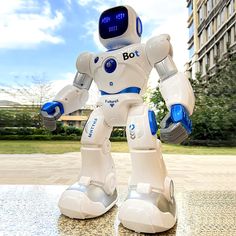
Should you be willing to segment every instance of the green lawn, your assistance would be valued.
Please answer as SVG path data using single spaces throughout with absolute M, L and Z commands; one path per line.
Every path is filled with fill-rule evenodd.
M 40 153 L 57 154 L 69 152 L 76 152 L 80 151 L 80 141 L 10 141 L 0 140 L 0 154 L 19 154 Z M 191 154 L 208 155 L 206 154 L 213 155 L 236 155 L 236 148 L 224 147 L 211 147 L 187 146 L 173 145 L 163 144 L 162 147 L 163 153 L 176 154 Z M 112 152 L 128 152 L 128 147 L 126 142 L 112 142 Z

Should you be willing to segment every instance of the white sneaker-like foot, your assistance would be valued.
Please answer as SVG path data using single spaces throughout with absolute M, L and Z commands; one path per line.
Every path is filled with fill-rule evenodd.
M 102 187 L 91 184 L 87 186 L 80 184 L 76 183 L 67 189 L 62 195 L 59 201 L 58 205 L 62 214 L 71 218 L 80 219 L 93 218 L 101 215 L 105 213 L 114 206 L 117 201 L 117 190 L 115 189 L 113 194 L 109 195 L 104 191 Z
M 168 230 L 174 226 L 176 222 L 176 206 L 174 198 L 170 201 L 167 200 L 165 196 L 161 193 L 151 192 L 147 194 L 142 193 L 138 193 L 135 188 L 130 188 L 128 196 L 124 203 L 120 207 L 118 216 L 120 220 L 124 227 L 133 230 L 137 232 L 152 233 L 162 232 Z

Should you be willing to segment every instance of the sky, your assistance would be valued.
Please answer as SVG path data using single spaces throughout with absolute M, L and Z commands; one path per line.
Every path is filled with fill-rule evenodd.
M 143 23 L 143 31 L 142 42 L 146 42 L 149 38 L 162 33 L 168 33 L 171 37 L 171 41 L 174 51 L 174 60 L 180 71 L 184 71 L 184 65 L 188 60 L 187 42 L 188 38 L 186 0 L 169 0 L 168 5 L 166 0 L 88 0 L 9 0 L 5 1 L 0 1 L 0 87 L 3 86 L 27 85 L 32 83 L 32 77 L 42 77 L 51 82 L 55 92 L 67 84 L 72 82 L 76 72 L 75 63 L 78 55 L 86 50 L 95 53 L 107 50 L 100 43 L 98 37 L 98 20 L 101 12 L 108 8 L 120 5 L 129 5 L 133 7 L 140 17 Z M 150 87 L 156 87 L 158 78 L 156 72 L 152 72 L 150 78 Z M 96 95 L 96 87 L 94 84 L 91 90 L 92 98 L 90 98 L 89 103 L 94 103 Z M 5 99 L 11 99 L 0 93 L 0 100 Z

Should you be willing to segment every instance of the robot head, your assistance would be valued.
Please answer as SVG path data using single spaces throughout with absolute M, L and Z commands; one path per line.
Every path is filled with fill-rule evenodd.
M 141 42 L 142 27 L 142 23 L 140 19 L 137 15 L 133 8 L 129 6 L 116 6 L 118 7 L 111 8 L 103 12 L 100 17 L 99 22 L 99 38 L 101 43 L 109 50 L 123 47 L 132 44 Z

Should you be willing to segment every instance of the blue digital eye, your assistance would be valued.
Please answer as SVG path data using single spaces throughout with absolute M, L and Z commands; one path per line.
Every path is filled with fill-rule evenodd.
M 110 23 L 110 17 L 106 17 L 102 18 L 101 22 L 104 24 L 108 23 L 109 21 Z
M 116 24 L 115 26 L 113 26 L 109 27 L 109 32 L 113 32 L 118 30 L 118 28 Z
M 120 13 L 116 14 L 116 19 L 119 20 L 123 20 L 121 19 L 125 18 L 125 13 Z

